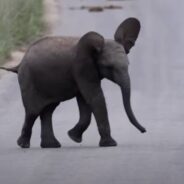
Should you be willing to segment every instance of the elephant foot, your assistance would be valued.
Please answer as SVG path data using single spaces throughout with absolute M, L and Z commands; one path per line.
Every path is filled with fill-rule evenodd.
M 74 130 L 72 129 L 68 131 L 68 135 L 73 141 L 78 143 L 82 142 L 82 135 L 80 135 Z
M 99 145 L 101 147 L 108 147 L 117 146 L 117 142 L 112 138 L 111 137 L 109 138 L 102 138 L 104 139 L 101 138 Z
M 60 142 L 55 138 L 48 138 L 46 139 L 45 137 L 43 140 L 42 138 L 41 145 L 40 143 L 41 148 L 60 148 L 61 146 Z
M 17 141 L 17 144 L 22 148 L 29 148 L 30 146 L 30 139 L 28 138 L 26 138 L 22 136 L 20 136 Z

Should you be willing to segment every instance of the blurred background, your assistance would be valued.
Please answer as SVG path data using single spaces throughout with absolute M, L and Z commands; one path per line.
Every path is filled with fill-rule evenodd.
M 10 56 L 10 51 L 18 46 L 28 43 L 36 37 L 40 35 L 41 31 L 43 31 L 43 24 L 42 20 L 43 12 L 43 0 L 0 0 L 0 63 L 2 63 L 2 60 L 5 59 L 9 56 Z

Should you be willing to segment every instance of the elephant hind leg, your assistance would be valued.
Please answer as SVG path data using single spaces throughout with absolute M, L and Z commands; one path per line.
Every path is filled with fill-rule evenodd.
M 82 140 L 82 136 L 84 132 L 88 127 L 90 125 L 91 119 L 91 115 L 92 113 L 90 108 L 85 101 L 81 95 L 78 95 L 77 97 L 77 101 L 79 108 L 80 118 L 78 123 L 70 130 L 68 132 L 69 137 L 74 141 L 78 143 L 80 143 Z
M 25 148 L 30 147 L 30 141 L 32 129 L 34 123 L 37 117 L 40 116 L 41 122 L 41 140 L 42 138 L 41 145 L 43 147 L 59 147 L 61 146 L 59 142 L 55 139 L 52 126 L 52 114 L 55 109 L 59 103 L 53 103 L 53 99 L 48 99 L 40 94 L 38 92 L 32 83 L 30 82 L 28 86 L 26 86 L 27 84 L 21 86 L 21 93 L 24 107 L 26 112 L 25 121 L 23 126 L 21 135 L 17 141 L 18 145 Z
M 44 107 L 45 104 L 42 102 L 44 102 L 40 96 L 38 96 L 34 90 L 35 89 L 30 89 L 25 92 L 21 90 L 22 97 L 23 103 L 25 110 L 25 119 L 21 133 L 20 137 L 18 138 L 17 143 L 20 147 L 25 148 L 29 148 L 30 146 L 30 141 L 32 132 L 32 128 L 34 124 L 35 121 L 39 115 L 41 111 Z
M 55 109 L 59 104 L 60 103 L 54 103 L 45 107 L 42 111 L 40 115 L 41 123 L 41 147 L 44 148 L 56 148 L 61 147 L 61 145 L 57 139 L 55 137 L 52 124 L 52 115 Z
M 21 148 L 29 148 L 30 146 L 30 141 L 32 132 L 32 128 L 35 121 L 38 116 L 37 114 L 26 113 L 25 118 L 25 119 L 21 133 L 20 137 L 18 138 L 17 143 Z

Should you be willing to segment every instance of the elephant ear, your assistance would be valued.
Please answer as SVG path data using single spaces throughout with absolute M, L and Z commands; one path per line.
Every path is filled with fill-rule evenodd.
M 76 60 L 74 70 L 75 68 L 75 71 L 76 79 L 82 81 L 84 80 L 90 82 L 95 82 L 99 81 L 99 73 L 98 66 L 97 61 L 98 63 L 98 58 L 101 54 L 104 47 L 104 38 L 99 34 L 95 32 L 89 32 L 83 36 L 79 41 L 77 45 Z
M 81 54 L 86 56 L 89 55 L 87 56 L 92 56 L 92 57 L 97 54 L 100 54 L 101 53 L 104 46 L 104 38 L 99 34 L 95 32 L 89 32 L 87 33 L 83 36 L 81 38 L 78 43 L 77 49 L 77 53 L 80 55 Z
M 135 41 L 136 41 L 140 31 L 141 26 L 139 20 L 135 18 L 128 18 L 122 22 L 117 29 L 114 36 L 115 41 L 116 41 L 122 45 L 123 45 L 126 53 L 128 54 L 131 48 L 135 45 Z

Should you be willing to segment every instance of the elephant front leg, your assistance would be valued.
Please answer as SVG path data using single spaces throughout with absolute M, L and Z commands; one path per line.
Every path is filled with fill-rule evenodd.
M 74 141 L 78 143 L 80 143 L 82 140 L 82 136 L 84 132 L 88 127 L 90 124 L 91 120 L 91 116 L 92 112 L 90 106 L 85 102 L 84 98 L 80 95 L 77 96 L 77 101 L 79 109 L 80 118 L 78 123 L 70 130 L 68 132 L 69 137 Z
M 111 137 L 110 127 L 108 118 L 108 114 L 107 111 L 104 97 L 103 93 L 101 89 L 99 89 L 98 94 L 97 92 L 91 100 L 90 103 L 93 110 L 92 110 L 94 114 L 97 124 L 99 133 L 101 137 L 99 144 L 99 146 L 104 147 L 112 146 L 116 146 L 117 144 L 115 140 Z
M 44 148 L 56 148 L 61 147 L 61 145 L 57 139 L 55 138 L 53 129 L 52 124 L 52 116 L 53 112 L 57 106 L 58 104 L 57 102 L 56 104 L 52 104 L 48 106 L 42 111 L 40 115 L 41 123 L 41 147 Z
M 81 80 L 78 84 L 80 91 L 86 102 L 90 107 L 95 117 L 97 123 L 98 129 L 101 139 L 99 145 L 100 146 L 106 147 L 111 146 L 116 146 L 117 144 L 115 140 L 111 137 L 110 127 L 109 123 L 107 110 L 106 107 L 105 100 L 102 89 L 101 88 L 100 83 L 97 82 L 95 83 L 86 82 L 85 80 Z

